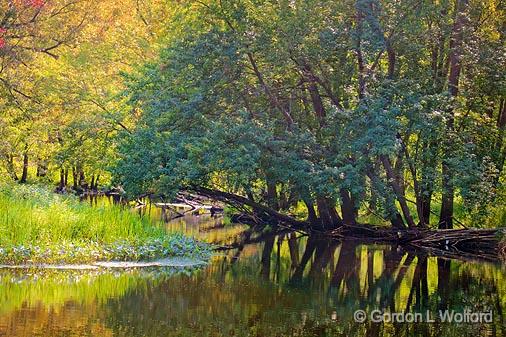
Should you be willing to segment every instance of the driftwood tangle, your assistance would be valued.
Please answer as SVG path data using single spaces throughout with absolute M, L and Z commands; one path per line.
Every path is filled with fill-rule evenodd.
M 505 234 L 503 229 L 447 229 L 441 230 L 419 229 L 418 228 L 401 230 L 395 229 L 377 227 L 368 225 L 355 225 L 349 226 L 345 225 L 326 234 L 332 237 L 342 239 L 358 239 L 364 241 L 370 241 L 379 243 L 398 244 L 424 250 L 433 255 L 461 259 L 473 259 L 493 261 L 497 261 L 499 257 L 499 242 L 502 236 Z
M 502 237 L 506 233 L 504 229 L 451 229 L 437 230 L 417 227 L 413 228 L 399 229 L 369 225 L 359 224 L 348 225 L 344 224 L 335 229 L 322 231 L 317 229 L 307 221 L 302 221 L 288 215 L 279 212 L 245 197 L 230 193 L 201 187 L 192 187 L 192 191 L 200 195 L 231 205 L 244 212 L 236 220 L 251 224 L 275 224 L 284 230 L 288 228 L 310 234 L 315 234 L 343 240 L 354 239 L 369 242 L 392 244 L 397 244 L 417 249 L 422 249 L 433 255 L 444 256 L 449 258 L 472 259 L 495 261 L 499 260 L 499 243 Z

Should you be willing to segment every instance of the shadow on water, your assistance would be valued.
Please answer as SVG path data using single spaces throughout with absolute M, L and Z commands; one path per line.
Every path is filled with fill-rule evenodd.
M 179 228 L 199 238 L 231 247 L 220 251 L 205 269 L 168 274 L 152 272 L 133 271 L 119 274 L 83 275 L 69 278 L 57 273 L 22 277 L 0 272 L 0 336 L 460 336 L 505 336 L 503 308 L 506 304 L 506 282 L 502 266 L 492 264 L 461 262 L 428 256 L 424 252 L 408 251 L 392 246 L 366 245 L 353 241 L 334 241 L 287 232 L 277 235 L 249 231 L 241 226 L 221 225 L 216 218 L 202 216 L 180 219 L 168 224 L 168 228 Z M 402 312 L 429 314 L 437 322 L 429 323 L 372 322 L 356 323 L 353 314 L 358 308 L 370 314 L 374 310 L 393 313 Z M 476 312 L 493 310 L 493 322 L 452 324 L 437 321 L 439 310 L 462 312 L 466 309 Z

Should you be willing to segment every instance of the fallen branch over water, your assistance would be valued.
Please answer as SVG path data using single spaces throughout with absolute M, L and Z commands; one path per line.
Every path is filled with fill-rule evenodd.
M 281 213 L 260 203 L 239 195 L 201 187 L 192 187 L 194 192 L 207 197 L 233 206 L 243 212 L 232 220 L 253 225 L 273 225 L 279 228 L 300 231 L 310 234 L 316 234 L 338 239 L 355 239 L 363 241 L 404 245 L 427 250 L 438 255 L 465 257 L 472 259 L 499 260 L 499 243 L 506 232 L 502 229 L 456 229 L 434 230 L 420 227 L 400 229 L 360 224 L 342 224 L 333 230 L 321 231 L 322 226 L 315 226 L 308 221 L 301 221 L 292 216 Z M 506 244 L 502 250 L 506 257 Z
M 387 228 L 369 225 L 343 225 L 337 229 L 328 232 L 328 235 L 341 238 L 346 237 L 367 238 L 374 239 L 386 242 L 407 243 L 414 245 L 440 247 L 456 247 L 469 244 L 473 242 L 487 245 L 494 242 L 498 242 L 503 231 L 502 229 L 448 229 L 434 230 L 422 228 L 400 229 Z
M 268 223 L 273 221 L 278 223 L 282 223 L 290 226 L 296 229 L 308 228 L 309 224 L 308 222 L 298 220 L 291 216 L 283 214 L 266 206 L 244 197 L 234 194 L 202 187 L 195 186 L 191 189 L 199 194 L 235 207 L 240 210 L 243 210 L 248 215 L 243 218 L 250 217 L 249 221 L 255 221 L 259 223 L 263 222 Z M 254 210 L 251 212 L 244 207 L 249 207 Z
M 409 229 L 401 230 L 368 225 L 343 225 L 343 226 L 325 234 L 331 237 L 341 239 L 348 239 L 352 238 L 364 241 L 372 241 L 380 243 L 400 244 L 426 250 L 433 255 L 444 256 L 451 258 L 461 258 L 492 260 L 498 261 L 499 255 L 499 243 L 502 237 L 505 233 L 504 229 L 447 229 L 441 230 L 419 229 Z

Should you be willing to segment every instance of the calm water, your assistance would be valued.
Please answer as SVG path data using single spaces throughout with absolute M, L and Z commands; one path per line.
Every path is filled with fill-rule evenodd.
M 228 245 L 232 244 L 237 248 L 220 252 L 207 267 L 199 270 L 183 269 L 161 269 L 106 272 L 70 272 L 40 271 L 31 273 L 0 271 L 0 336 L 269 336 L 505 336 L 506 279 L 504 269 L 499 265 L 453 261 L 429 257 L 420 252 L 407 252 L 395 247 L 368 245 L 303 237 L 294 233 L 275 236 L 250 234 L 244 226 L 222 226 L 219 219 L 201 216 L 181 218 L 168 224 L 169 228 L 181 230 L 208 241 Z M 429 312 L 433 319 L 444 309 L 462 312 L 467 308 L 475 312 L 493 310 L 493 322 L 476 324 L 422 323 L 356 323 L 353 318 L 355 310 L 394 312 Z

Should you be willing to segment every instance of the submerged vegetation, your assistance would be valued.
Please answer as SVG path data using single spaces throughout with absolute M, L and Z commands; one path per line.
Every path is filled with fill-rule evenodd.
M 126 208 L 114 205 L 95 207 L 80 202 L 76 197 L 55 194 L 42 186 L 11 184 L 0 184 L 0 264 L 45 263 L 81 263 L 116 260 L 123 261 L 133 261 L 148 260 L 172 256 L 184 256 L 205 259 L 209 256 L 210 250 L 208 246 L 193 239 L 177 233 L 168 233 L 163 227 L 153 224 L 149 219 L 142 217 Z

